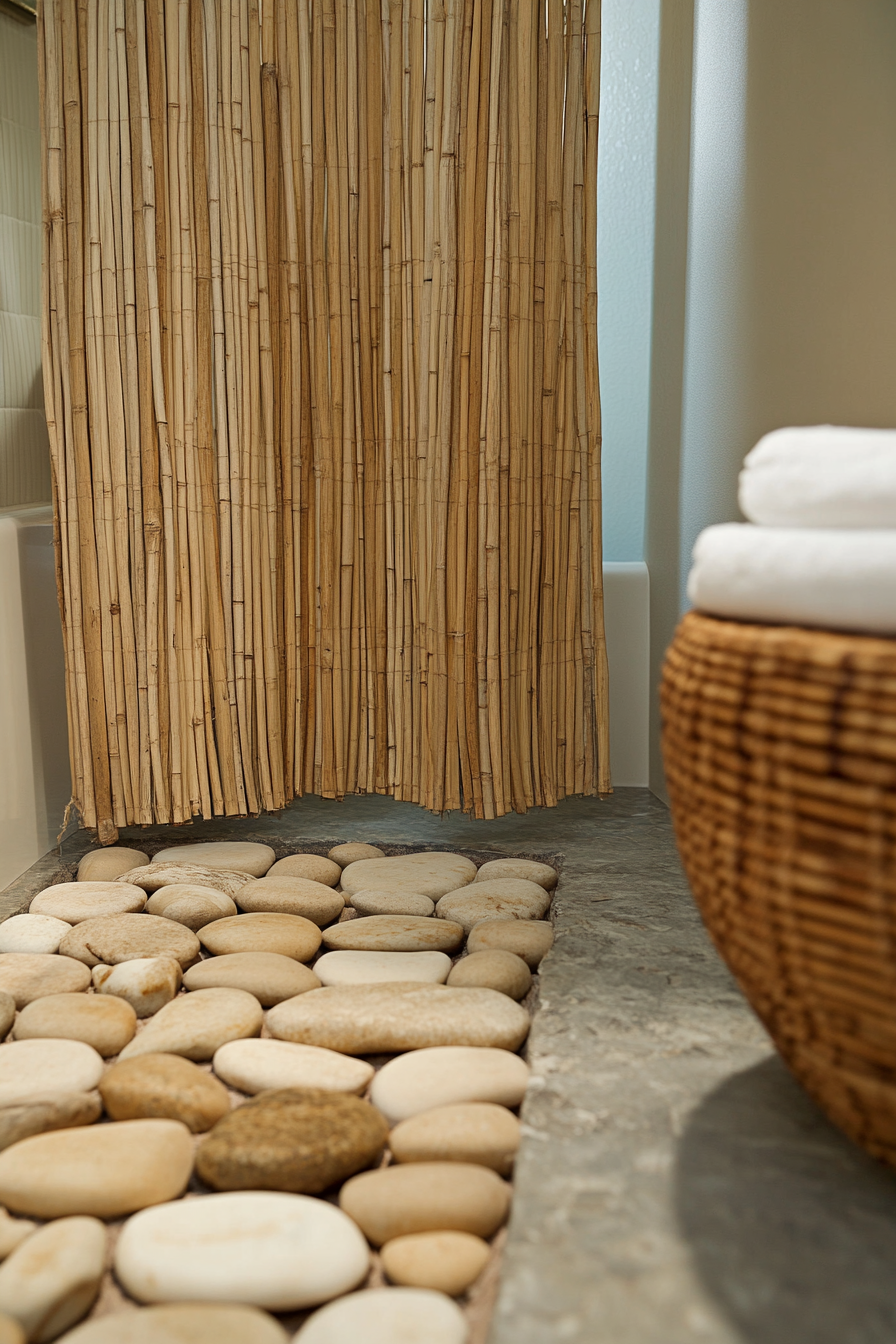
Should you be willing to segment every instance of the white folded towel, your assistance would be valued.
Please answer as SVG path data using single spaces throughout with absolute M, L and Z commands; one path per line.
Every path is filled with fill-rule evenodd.
M 688 595 L 695 607 L 704 612 L 743 620 L 808 626 L 896 636 L 896 531 L 847 530 L 765 527 L 735 523 L 712 526 L 701 532 L 694 547 L 693 564 L 688 583 Z
M 896 528 L 896 430 L 825 426 L 782 428 L 764 436 L 747 456 L 739 480 L 740 509 L 751 522 L 766 526 L 798 528 Z

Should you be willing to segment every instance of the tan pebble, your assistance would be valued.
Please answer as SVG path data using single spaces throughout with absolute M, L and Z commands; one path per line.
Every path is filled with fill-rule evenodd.
M 61 941 L 60 953 L 80 961 L 91 968 L 99 964 L 115 965 L 129 960 L 163 956 L 173 957 L 184 969 L 198 959 L 200 952 L 199 940 L 192 931 L 168 919 L 143 913 L 139 914 L 121 914 L 86 920 L 79 924 Z
M 55 1339 L 85 1316 L 98 1295 L 105 1262 L 106 1232 L 102 1223 L 93 1217 L 71 1217 L 61 1219 L 43 1227 L 16 1249 L 0 1267 L 0 1300 L 5 1311 L 18 1321 L 34 1344 L 44 1344 Z
M 532 980 L 531 972 L 525 962 L 518 955 L 502 950 L 494 949 L 469 954 L 458 962 L 452 969 L 447 980 L 447 985 L 490 988 L 505 994 L 517 1001 L 523 999 L 531 986 Z
M 288 1344 L 288 1336 L 276 1320 L 268 1314 L 250 1306 L 197 1303 L 160 1305 L 94 1318 L 77 1327 L 61 1344 Z
M 556 886 L 558 879 L 558 871 L 548 864 L 529 860 L 508 858 L 489 861 L 480 867 L 474 881 L 481 882 L 499 879 L 522 879 L 535 882 L 546 890 L 551 890 Z
M 0 1207 L 0 1260 L 4 1259 L 29 1236 L 38 1229 L 39 1224 L 30 1220 L 14 1218 L 4 1208 Z M 0 1336 L 0 1344 L 2 1344 L 2 1336 Z
M 214 1190 L 278 1190 L 299 1194 L 318 1194 L 372 1164 L 381 1155 L 388 1135 L 387 1123 L 375 1108 L 356 1096 L 324 1089 L 289 1088 L 264 1092 L 241 1105 L 220 1121 L 196 1151 L 197 1176 Z
M 546 912 L 550 904 L 550 896 L 539 884 L 519 879 L 499 879 L 478 883 L 447 894 L 438 901 L 436 908 L 437 917 L 460 923 L 467 934 L 479 921 L 500 916 L 508 916 L 519 919 L 538 919 Z
M 91 1046 L 103 1057 L 117 1055 L 135 1035 L 137 1019 L 135 1011 L 131 1005 L 119 998 L 80 994 L 60 994 L 40 998 L 25 1007 L 18 1016 L 13 1033 L 16 1040 L 50 1037 L 81 1041 Z
M 6 1037 L 13 1023 L 16 1009 L 16 1001 L 12 994 L 5 990 L 0 990 L 0 1042 Z
M 80 1041 L 60 1039 L 32 1039 L 0 1044 L 0 1107 L 8 1107 L 41 1099 L 49 1093 L 62 1092 L 88 1092 L 95 1087 L 103 1070 L 103 1059 L 92 1047 Z
M 184 1056 L 195 1061 L 209 1060 L 220 1046 L 234 1039 L 257 1036 L 263 1023 L 263 1010 L 255 997 L 239 989 L 211 988 L 195 991 L 177 998 L 160 1010 L 133 1041 L 121 1052 L 121 1059 L 129 1059 L 149 1053 L 170 1053 Z
M 375 846 L 362 843 L 350 842 L 333 847 L 328 853 L 328 857 L 339 865 L 341 871 L 350 864 L 356 862 L 369 859 L 384 858 L 385 854 L 383 850 Z
M 2 1311 L 0 1311 L 0 1344 L 26 1344 L 26 1335 L 19 1323 Z
M 360 1093 L 365 1090 L 374 1074 L 373 1065 L 331 1050 L 272 1039 L 245 1039 L 224 1044 L 215 1054 L 213 1061 L 214 1071 L 229 1085 L 245 1093 L 255 1094 L 272 1089 L 295 1088 L 315 1088 L 339 1092 Z
M 278 875 L 268 876 L 248 883 L 240 890 L 238 904 L 243 911 L 284 913 L 303 917 L 321 927 L 338 919 L 345 906 L 344 897 L 322 883 L 300 877 Z
M 231 1111 L 230 1096 L 221 1082 L 180 1055 L 150 1052 L 135 1059 L 120 1061 L 105 1072 L 98 1085 L 107 1114 L 116 1121 L 146 1118 L 163 1118 L 182 1121 L 193 1133 L 205 1132 Z
M 228 905 L 222 908 L 221 904 L 205 896 L 193 894 L 181 895 L 167 901 L 161 909 L 157 906 L 150 911 L 149 906 L 156 901 L 161 893 L 157 893 L 148 903 L 147 909 L 149 914 L 158 914 L 196 932 L 208 924 L 223 917 L 232 916 L 238 913 L 236 904 L 227 897 Z
M 503 1176 L 510 1176 L 520 1141 L 520 1122 L 512 1112 L 502 1106 L 486 1102 L 471 1102 L 437 1107 L 422 1112 L 397 1124 L 390 1134 L 390 1147 L 394 1161 L 400 1163 L 426 1161 L 461 1161 L 489 1167 Z
M 302 878 L 333 887 L 339 883 L 342 870 L 340 864 L 331 859 L 312 854 L 292 854 L 276 861 L 268 871 L 267 877 L 281 876 Z
M 481 1238 L 462 1231 L 432 1231 L 398 1237 L 384 1244 L 380 1252 L 384 1273 L 394 1283 L 405 1286 L 428 1288 L 454 1296 L 462 1295 L 481 1274 L 490 1256 L 490 1246 Z
M 284 1000 L 320 987 L 322 982 L 314 972 L 291 957 L 269 952 L 247 952 L 220 955 L 205 959 L 189 969 L 184 976 L 184 987 L 190 991 L 209 988 L 231 988 L 243 990 L 255 996 L 263 1007 L 270 1007 Z
M 86 989 L 90 983 L 90 971 L 79 960 L 58 954 L 37 954 L 9 953 L 0 955 L 0 989 L 13 998 L 16 1008 L 20 1009 L 33 1000 L 46 995 L 68 992 L 79 992 Z
M 351 895 L 360 890 L 378 890 L 407 891 L 428 896 L 435 901 L 447 892 L 457 889 L 472 881 L 476 873 L 476 866 L 470 860 L 459 854 L 434 851 L 379 859 L 368 859 L 350 864 L 342 871 L 342 889 Z
M 206 867 L 198 864 L 154 863 L 128 871 L 116 880 L 120 882 L 127 881 L 150 893 L 171 885 L 197 885 L 214 889 L 232 898 L 251 877 L 248 873 Z
M 93 968 L 92 977 L 94 987 L 99 994 L 112 995 L 122 999 L 131 1005 L 140 1019 L 151 1016 L 174 998 L 181 986 L 182 972 L 179 962 L 170 956 L 131 959 L 113 967 L 101 964 Z
M 529 1079 L 528 1065 L 510 1050 L 446 1045 L 411 1051 L 387 1062 L 376 1074 L 371 1093 L 373 1103 L 394 1123 L 435 1107 L 464 1102 L 492 1102 L 502 1106 L 516 1106 L 522 1101 Z M 491 993 L 467 990 L 454 993 Z
M 430 917 L 434 914 L 435 905 L 431 898 L 415 893 L 392 893 L 387 891 L 365 890 L 353 895 L 351 899 L 352 906 L 358 914 L 366 916 L 379 915 L 407 915 L 421 917 Z
M 551 924 L 543 921 L 522 921 L 510 918 L 491 918 L 476 924 L 470 932 L 467 943 L 468 953 L 497 949 L 509 951 L 521 957 L 532 970 L 536 969 L 552 945 L 555 933 Z
M 220 920 L 206 926 L 201 932 L 200 938 L 203 945 L 215 955 L 243 952 L 270 952 L 288 956 L 303 963 L 311 959 L 320 946 L 321 936 L 319 928 L 311 921 L 296 915 L 266 912 L 246 914 Z
M 448 1163 L 421 1163 L 393 1166 L 353 1176 L 340 1191 L 339 1205 L 358 1225 L 375 1247 L 396 1237 L 425 1231 L 446 1230 L 465 1231 L 484 1238 L 492 1236 L 506 1219 L 510 1203 L 510 1187 L 494 1171 L 476 1165 L 452 1162 Z
M 315 990 L 280 1004 L 268 1011 L 267 1028 L 273 1037 L 358 1055 L 411 1051 L 434 1046 L 496 1047 L 514 1051 L 526 1039 L 530 1024 L 529 1014 L 505 996 L 484 989 L 452 989 L 439 984 L 388 983 L 384 984 L 338 985 Z
M 60 1091 L 43 1093 L 38 1099 L 4 1107 L 0 1112 L 0 1150 L 31 1136 L 55 1130 L 73 1128 L 91 1124 L 98 1120 L 102 1112 L 102 1103 L 96 1091 Z
M 27 1138 L 0 1153 L 0 1202 L 10 1209 L 36 1218 L 51 1219 L 80 1214 L 115 1219 L 157 1203 L 176 1199 L 184 1191 L 193 1165 L 193 1144 L 186 1125 L 166 1119 L 130 1121 L 57 1131 Z
M 257 842 L 220 841 L 216 842 L 199 842 L 167 848 L 156 853 L 152 860 L 154 864 L 173 863 L 196 864 L 202 866 L 246 873 L 253 877 L 260 877 L 271 867 L 276 857 L 273 848 Z
M 80 861 L 77 872 L 77 880 L 82 881 L 113 881 L 132 868 L 144 865 L 149 863 L 149 856 L 141 851 L 125 847 L 111 846 L 92 850 L 85 854 Z
M 353 1293 L 330 1302 L 310 1316 L 294 1338 L 293 1344 L 362 1344 L 466 1344 L 469 1338 L 468 1323 L 458 1305 L 444 1294 L 427 1289 L 402 1287 L 376 1287 Z
M 425 950 L 451 952 L 459 948 L 463 940 L 463 929 L 459 924 L 449 921 L 409 915 L 370 915 L 362 919 L 348 920 L 332 926 L 324 931 L 323 940 L 327 947 L 334 950 L 357 950 L 411 952 Z
M 56 952 L 63 937 L 69 932 L 71 927 L 69 923 L 52 916 L 28 913 L 14 916 L 0 923 L 0 953 L 24 953 L 51 954 Z
M 29 912 L 57 918 L 72 926 L 96 917 L 142 912 L 146 903 L 146 893 L 135 885 L 111 881 L 79 881 L 52 886 L 35 896 L 29 905 Z

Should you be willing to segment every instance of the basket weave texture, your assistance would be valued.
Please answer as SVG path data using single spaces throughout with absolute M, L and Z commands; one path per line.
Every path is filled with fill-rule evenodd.
M 793 1072 L 834 1123 L 874 1155 L 896 1168 L 896 640 L 733 622 L 691 613 L 683 618 L 666 657 L 662 689 L 664 759 L 678 845 L 698 905 L 714 941 Z

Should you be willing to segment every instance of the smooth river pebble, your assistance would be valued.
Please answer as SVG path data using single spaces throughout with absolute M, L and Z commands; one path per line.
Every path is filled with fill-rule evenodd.
M 394 893 L 380 890 L 363 890 L 354 894 L 351 899 L 352 907 L 361 915 L 406 915 L 422 917 L 431 917 L 434 913 L 435 905 L 431 898 L 417 893 L 403 892 Z
M 278 1040 L 265 1039 L 231 1041 L 216 1052 L 213 1061 L 214 1072 L 230 1086 L 246 1093 L 255 1094 L 272 1088 L 318 1088 L 337 1092 L 360 1093 L 365 1090 L 374 1074 L 373 1066 L 364 1061 L 330 1050 Z
M 264 1092 L 238 1107 L 220 1121 L 200 1145 L 196 1154 L 196 1172 L 200 1179 L 215 1190 L 281 1190 L 299 1194 L 318 1194 L 369 1166 L 381 1156 L 389 1131 L 383 1116 L 367 1102 L 355 1096 L 326 1090 L 289 1088 Z
M 217 1305 L 187 1304 L 146 1307 L 96 1318 L 84 1323 L 66 1337 L 60 1344 L 287 1344 L 288 1335 L 271 1316 L 255 1308 L 235 1304 Z
M 114 881 L 103 882 L 97 881 L 85 882 L 81 881 L 55 885 L 48 888 L 33 898 L 29 907 L 29 913 L 46 915 L 62 920 L 71 925 L 102 916 L 142 912 L 146 903 L 146 893 L 139 887 Z
M 45 995 L 85 990 L 90 983 L 90 970 L 78 960 L 56 954 L 0 953 L 0 989 L 13 998 L 16 1008 L 20 1009 L 33 1000 Z
M 37 1039 L 11 1042 L 0 1046 L 0 1108 L 32 1101 L 52 1092 L 86 1092 L 95 1087 L 103 1071 L 102 1058 L 91 1046 L 75 1040 Z
M 0 1152 L 0 1202 L 15 1212 L 46 1219 L 85 1214 L 107 1219 L 115 1218 L 176 1197 L 184 1191 L 193 1165 L 193 1147 L 189 1130 L 181 1123 L 165 1119 L 145 1119 L 61 1130 L 30 1137 Z
M 253 877 L 259 877 L 268 871 L 276 857 L 274 850 L 266 845 L 253 842 L 226 841 L 222 842 L 198 842 L 163 849 L 153 856 L 153 864 L 176 863 L 195 864 L 207 867 L 246 873 Z
M 4 1209 L 0 1207 L 0 1260 L 4 1260 L 8 1256 L 29 1236 L 37 1230 L 39 1225 L 33 1221 L 24 1219 L 14 1218 Z
M 60 944 L 60 953 L 75 958 L 91 968 L 99 964 L 114 965 L 134 959 L 171 955 L 184 968 L 199 958 L 200 943 L 193 931 L 164 918 L 143 913 L 139 914 L 121 914 L 89 919 L 75 926 Z
M 304 878 L 285 875 L 278 875 L 250 881 L 240 891 L 238 904 L 244 912 L 271 912 L 301 916 L 321 927 L 339 918 L 345 905 L 344 897 L 325 884 Z
M 386 1063 L 374 1078 L 372 1101 L 393 1123 L 436 1107 L 460 1102 L 487 1101 L 508 1107 L 517 1106 L 522 1100 L 529 1079 L 529 1068 L 521 1058 L 507 1049 L 490 1049 L 448 1046 L 416 1050 Z
M 384 1244 L 380 1253 L 384 1271 L 391 1282 L 401 1285 L 433 1289 L 454 1297 L 464 1293 L 480 1275 L 490 1257 L 490 1246 L 481 1238 L 461 1231 L 432 1231 L 398 1237 Z
M 181 1121 L 195 1134 L 207 1131 L 231 1110 L 230 1096 L 222 1083 L 185 1058 L 170 1053 L 151 1053 L 117 1063 L 105 1072 L 98 1086 L 107 1114 L 115 1121 L 149 1118 L 164 1118 Z
M 53 916 L 31 913 L 12 916 L 0 925 L 0 953 L 26 953 L 51 954 L 57 951 L 62 938 L 70 931 L 70 924 Z
M 352 1294 L 324 1307 L 309 1318 L 294 1338 L 294 1344 L 362 1344 L 465 1344 L 468 1334 L 465 1317 L 456 1304 L 443 1294 L 423 1289 L 399 1287 L 364 1291 Z
M 398 1236 L 433 1230 L 460 1230 L 485 1238 L 492 1236 L 507 1218 L 512 1188 L 492 1170 L 476 1165 L 451 1162 L 396 1165 L 355 1175 L 341 1188 L 339 1205 L 359 1226 L 375 1247 Z
M 333 847 L 328 853 L 328 857 L 339 865 L 342 870 L 354 862 L 385 857 L 384 851 L 376 846 L 355 842 L 350 842 Z
M 394 1162 L 445 1161 L 461 1161 L 489 1167 L 503 1176 L 510 1175 L 520 1143 L 520 1121 L 506 1107 L 486 1102 L 471 1102 L 434 1107 L 399 1122 L 391 1132 L 389 1143 Z
M 474 881 L 481 882 L 499 879 L 522 879 L 535 882 L 546 890 L 552 890 L 557 884 L 558 872 L 548 864 L 529 860 L 508 858 L 489 861 L 480 867 Z
M 325 930 L 323 934 L 323 943 L 332 950 L 392 951 L 396 952 L 435 951 L 452 952 L 459 948 L 463 940 L 463 930 L 459 923 L 417 916 L 385 915 L 371 915 L 361 919 L 346 920 Z
M 405 891 L 428 896 L 434 900 L 471 882 L 476 875 L 476 866 L 468 859 L 458 854 L 437 852 L 427 852 L 389 858 L 367 859 L 350 864 L 342 871 L 342 889 L 351 895 L 362 890 L 376 890 Z
M 515 1050 L 525 1041 L 531 1023 L 527 1012 L 502 994 L 483 989 L 450 989 L 445 985 L 389 984 L 329 986 L 281 1003 L 269 1011 L 267 1026 L 272 1037 L 333 1049 L 355 1055 L 413 1050 L 434 1046 L 484 1046 Z
M 436 907 L 436 917 L 461 924 L 465 933 L 469 933 L 474 926 L 483 920 L 502 916 L 517 919 L 540 919 L 550 906 L 550 895 L 538 884 L 516 879 L 501 879 L 480 883 L 449 893 L 440 899 Z
M 128 1059 L 151 1053 L 167 1053 L 179 1055 L 195 1061 L 210 1060 L 218 1048 L 229 1041 L 258 1035 L 263 1021 L 263 1010 L 255 997 L 239 989 L 212 988 L 195 991 L 177 998 L 160 1010 L 137 1036 L 121 1053 L 121 1059 Z
M 137 1019 L 134 1009 L 122 999 L 97 995 L 75 994 L 59 994 L 40 998 L 25 1007 L 18 1016 L 13 1033 L 16 1039 L 57 1038 L 83 1042 L 105 1057 L 117 1055 L 135 1035 Z
M 319 928 L 309 920 L 295 915 L 274 913 L 255 913 L 219 920 L 201 930 L 201 942 L 212 953 L 218 955 L 242 952 L 269 952 L 284 955 L 301 962 L 309 961 L 320 945 L 321 935 Z
M 491 918 L 475 925 L 468 937 L 467 949 L 470 953 L 495 949 L 502 949 L 520 956 L 531 969 L 536 969 L 553 944 L 554 932 L 551 924 L 543 921 L 522 921 L 514 919 L 497 919 Z
M 383 952 L 356 950 L 327 952 L 316 961 L 314 971 L 324 985 L 368 984 L 401 981 L 427 983 L 444 983 L 451 968 L 451 960 L 445 953 L 437 951 L 411 952 Z
M 140 1213 L 126 1224 L 116 1245 L 115 1270 L 126 1291 L 140 1301 L 240 1302 L 278 1311 L 293 1311 L 319 1304 L 356 1287 L 369 1271 L 369 1253 L 361 1232 L 349 1217 L 323 1199 L 277 1192 L 229 1192 L 169 1204 Z
M 128 881 L 148 892 L 154 892 L 168 885 L 198 885 L 217 889 L 232 899 L 250 877 L 247 873 L 208 867 L 200 864 L 154 862 L 131 870 L 121 876 L 117 881 Z
M 26 1336 L 18 1322 L 4 1311 L 0 1310 L 0 1344 L 26 1344 Z
M 44 1094 L 39 1100 L 4 1107 L 0 1112 L 0 1150 L 31 1136 L 54 1130 L 71 1128 L 94 1123 L 101 1116 L 102 1104 L 96 1091 L 80 1092 L 63 1091 Z
M 235 902 L 223 893 L 211 888 L 188 884 L 174 884 L 158 890 L 148 901 L 146 907 L 147 913 L 164 917 L 175 921 L 196 932 L 206 924 L 220 918 L 237 915 L 238 911 Z
M 264 1007 L 269 1007 L 286 999 L 319 987 L 322 983 L 315 972 L 290 957 L 268 952 L 245 952 L 220 955 L 205 959 L 189 969 L 184 976 L 184 986 L 188 990 L 211 988 L 236 988 L 253 994 Z
M 77 880 L 82 881 L 113 881 L 132 868 L 149 863 L 149 856 L 144 852 L 129 848 L 116 846 L 110 846 L 89 851 L 81 858 L 77 872 Z
M 64 1217 L 39 1229 L 11 1254 L 0 1267 L 0 1302 L 4 1311 L 18 1321 L 34 1344 L 53 1340 L 84 1317 L 97 1297 L 104 1268 L 107 1233 L 102 1222 L 90 1217 Z
M 0 1042 L 6 1037 L 14 1020 L 16 1009 L 16 1001 L 12 994 L 5 990 L 0 990 Z
M 532 980 L 531 972 L 523 959 L 513 953 L 498 949 L 470 953 L 461 959 L 452 969 L 446 982 L 452 987 L 478 987 L 489 988 L 507 995 L 517 1001 L 525 997 L 531 986 Z
M 175 997 L 181 985 L 182 971 L 179 962 L 171 956 L 132 959 L 113 967 L 101 964 L 93 968 L 92 977 L 94 987 L 99 994 L 111 995 L 124 1000 L 134 1008 L 138 1018 L 150 1017 Z
M 342 867 L 332 859 L 310 854 L 292 854 L 276 861 L 268 871 L 267 877 L 283 876 L 303 878 L 332 887 L 340 882 Z

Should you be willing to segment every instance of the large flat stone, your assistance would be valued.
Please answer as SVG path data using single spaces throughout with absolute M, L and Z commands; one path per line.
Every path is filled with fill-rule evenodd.
M 30 914 L 41 914 L 62 920 L 70 925 L 101 916 L 141 912 L 146 905 L 146 893 L 135 885 L 114 881 L 80 881 L 70 883 L 58 884 L 47 889 L 33 899 L 29 908 Z
M 266 873 L 275 860 L 275 852 L 270 846 L 251 842 L 225 841 L 221 842 L 199 842 L 167 848 L 159 851 L 153 856 L 153 864 L 178 863 L 196 864 L 207 867 L 247 873 L 250 877 L 259 877 Z
M 452 853 L 428 852 L 389 858 L 364 859 L 350 864 L 342 872 L 342 889 L 350 895 L 362 890 L 389 890 L 395 892 L 406 891 L 426 896 L 436 900 L 446 893 L 473 881 L 477 866 L 464 856 Z
M 198 959 L 200 952 L 200 942 L 192 931 L 163 917 L 143 914 L 119 914 L 88 919 L 75 926 L 60 944 L 60 953 L 82 962 L 90 968 L 99 965 L 114 965 L 132 960 L 169 956 L 185 968 Z
M 324 930 L 323 938 L 324 945 L 333 950 L 411 952 L 430 951 L 453 952 L 459 948 L 463 940 L 463 930 L 460 925 L 446 919 L 440 920 L 420 916 L 400 915 L 372 915 L 342 922 Z
M 498 1047 L 515 1051 L 526 1038 L 529 1028 L 529 1017 L 525 1010 L 502 994 L 482 989 L 450 989 L 444 985 L 390 984 L 335 986 L 316 990 L 276 1006 L 268 1013 L 267 1028 L 274 1037 L 357 1055 L 412 1050 L 441 1045 Z

